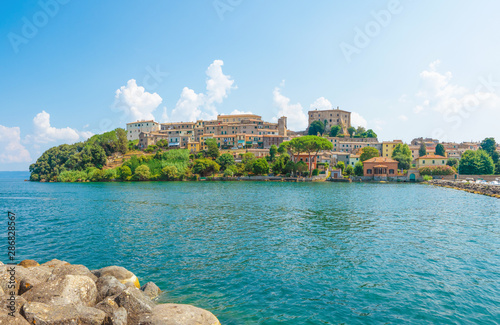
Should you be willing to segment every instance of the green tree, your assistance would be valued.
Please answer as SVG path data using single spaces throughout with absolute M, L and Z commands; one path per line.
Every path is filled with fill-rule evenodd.
M 347 129 L 349 134 L 351 138 L 353 137 L 356 131 L 356 130 L 355 128 L 351 126 L 352 127 L 350 127 Z
M 228 153 L 224 153 L 219 158 L 218 157 L 216 161 L 220 166 L 221 170 L 223 171 L 228 167 L 235 164 L 234 156 Z
M 284 170 L 283 168 L 283 173 L 286 174 L 295 175 L 297 170 L 297 166 L 296 165 L 292 160 L 288 160 L 286 164 Z
M 494 138 L 485 138 L 481 143 L 481 148 L 489 154 L 495 164 L 499 163 L 499 154 L 497 150 L 496 151 L 497 146 L 496 142 Z
M 287 154 L 282 154 L 277 158 L 272 166 L 272 170 L 274 174 L 278 175 L 283 173 L 285 169 L 285 167 L 290 159 L 289 155 Z
M 368 138 L 377 138 L 377 135 L 372 129 L 368 129 L 364 135 L 363 136 L 363 137 Z
M 320 151 L 329 150 L 333 149 L 333 144 L 325 138 L 317 136 L 311 136 L 306 136 L 293 139 L 293 140 L 298 139 L 299 145 L 304 152 L 308 153 L 309 159 L 309 176 L 312 172 L 312 168 L 313 154 L 316 158 L 319 152 Z
M 302 176 L 308 169 L 308 167 L 306 163 L 302 161 L 300 161 L 296 163 L 295 167 L 297 172 L 301 174 Z
M 281 143 L 280 146 L 278 148 L 278 152 L 281 156 L 282 155 L 286 153 L 287 153 L 287 149 L 285 145 L 284 147 Z
M 142 180 L 142 181 L 150 179 L 151 175 L 149 167 L 146 165 L 142 165 L 138 167 L 137 167 L 135 171 L 134 175 L 138 180 Z
M 412 157 L 411 151 L 408 145 L 404 144 L 398 143 L 395 147 L 392 153 L 392 159 L 398 161 L 398 168 L 402 170 L 406 170 L 410 168 L 411 167 Z
M 359 161 L 355 164 L 354 169 L 354 174 L 357 176 L 363 176 L 364 174 L 364 167 L 362 162 L 360 161 Z
M 205 143 L 207 146 L 207 157 L 214 159 L 214 160 L 218 158 L 220 154 L 217 142 L 216 140 L 212 138 L 207 138 L 209 139 L 206 139 Z
M 122 180 L 127 180 L 132 174 L 132 172 L 129 166 L 122 166 L 118 168 L 118 177 Z
M 367 160 L 375 157 L 379 157 L 380 155 L 379 151 L 376 148 L 372 147 L 365 147 L 360 151 L 362 152 L 360 156 L 360 161 L 363 162 Z
M 451 158 L 447 160 L 446 165 L 447 165 L 454 168 L 458 168 L 459 161 L 457 161 L 459 160 L 455 158 Z
M 365 134 L 366 133 L 366 129 L 364 127 L 360 126 L 358 126 L 355 132 L 356 135 L 362 137 L 364 133 Z
M 478 167 L 477 174 L 480 175 L 491 175 L 495 173 L 495 165 L 491 156 L 484 150 L 481 149 L 476 151 L 476 154 L 478 163 Z
M 445 157 L 446 156 L 446 152 L 444 146 L 440 143 L 436 145 L 435 154 L 438 155 Z
M 308 134 L 309 135 L 321 135 L 323 134 L 325 129 L 325 125 L 323 122 L 319 121 L 313 121 L 309 127 Z
M 335 125 L 331 127 L 329 134 L 330 137 L 337 137 L 337 136 L 341 131 L 341 127 L 339 125 Z
M 271 162 L 274 162 L 276 155 L 278 151 L 278 150 L 277 146 L 273 144 L 273 146 L 272 144 L 269 150 L 269 153 Z
M 468 150 L 463 153 L 461 159 L 459 163 L 459 173 L 465 175 L 490 175 L 495 173 L 495 165 L 492 158 L 490 156 L 485 150 L 480 149 L 476 151 Z
M 168 165 L 164 167 L 163 167 L 161 171 L 161 174 L 164 179 L 169 180 L 173 180 L 177 177 L 178 173 L 178 169 L 174 166 L 172 165 Z
M 342 174 L 345 168 L 345 163 L 343 161 L 339 161 L 338 163 L 337 161 L 336 167 L 337 169 L 341 169 L 342 172 Z
M 199 174 L 201 176 L 208 176 L 206 175 L 214 174 L 220 170 L 220 166 L 214 161 L 210 159 L 202 158 L 203 159 L 198 159 L 194 161 L 193 167 L 193 171 L 195 174 Z
M 344 175 L 350 176 L 354 174 L 354 170 L 353 166 L 349 165 L 345 168 L 344 173 Z
M 424 142 L 421 142 L 419 150 L 419 157 L 423 157 L 423 156 L 427 155 L 427 153 L 426 146 Z
M 263 158 L 258 158 L 260 159 L 256 159 L 253 163 L 252 169 L 254 174 L 257 175 L 261 175 L 270 173 L 269 172 L 269 166 L 267 160 Z

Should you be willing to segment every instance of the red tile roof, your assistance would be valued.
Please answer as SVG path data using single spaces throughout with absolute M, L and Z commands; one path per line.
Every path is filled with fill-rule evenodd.
M 418 159 L 447 159 L 446 157 L 438 155 L 432 154 L 427 154 L 427 155 L 419 157 Z
M 366 162 L 372 163 L 370 162 L 378 163 L 382 163 L 387 162 L 391 163 L 392 162 L 396 162 L 397 164 L 397 161 L 387 157 L 376 157 L 369 159 L 363 162 L 367 163 Z

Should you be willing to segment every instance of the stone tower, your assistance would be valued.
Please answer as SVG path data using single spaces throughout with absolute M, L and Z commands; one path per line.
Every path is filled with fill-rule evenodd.
M 278 134 L 282 136 L 287 136 L 287 117 L 285 116 L 283 116 L 278 119 Z

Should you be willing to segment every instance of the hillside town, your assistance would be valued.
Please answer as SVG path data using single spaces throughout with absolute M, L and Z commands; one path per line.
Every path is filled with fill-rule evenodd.
M 141 151 L 152 152 L 158 149 L 158 145 L 168 149 L 188 149 L 190 153 L 195 154 L 208 149 L 206 141 L 210 139 L 215 142 L 222 153 L 230 153 L 238 162 L 244 153 L 251 153 L 258 158 L 268 157 L 272 146 L 280 147 L 283 143 L 308 135 L 316 135 L 327 139 L 331 144 L 331 150 L 321 150 L 313 157 L 303 152 L 291 156 L 295 162 L 301 161 L 305 163 L 309 170 L 317 170 L 329 175 L 334 179 L 341 179 L 347 176 L 357 176 L 359 180 L 422 180 L 424 176 L 456 177 L 459 162 L 467 151 L 476 151 L 481 148 L 481 142 L 443 142 L 430 138 L 416 138 L 407 144 L 400 140 L 380 141 L 373 130 L 361 127 L 355 128 L 351 125 L 351 112 L 338 109 L 308 111 L 308 129 L 298 132 L 287 129 L 287 116 L 281 116 L 276 123 L 264 121 L 261 116 L 252 114 L 218 115 L 216 120 L 188 122 L 159 123 L 153 120 L 143 120 L 126 124 L 127 140 L 134 142 Z M 395 157 L 395 151 L 405 151 L 411 159 L 405 164 Z M 363 152 L 370 152 L 369 159 L 362 159 Z M 500 146 L 494 143 L 495 152 L 500 152 Z M 423 168 L 431 168 L 428 172 L 421 173 Z M 498 160 L 493 155 L 493 162 L 498 164 Z

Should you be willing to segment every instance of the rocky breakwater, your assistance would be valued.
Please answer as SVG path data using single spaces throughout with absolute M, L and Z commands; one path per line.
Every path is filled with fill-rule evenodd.
M 445 180 L 432 180 L 428 182 L 433 185 L 450 188 L 467 191 L 472 193 L 485 195 L 493 197 L 500 198 L 500 186 L 484 184 L 472 182 L 453 181 Z
M 0 264 L 0 324 L 24 325 L 28 324 L 49 325 L 83 324 L 88 325 L 172 325 L 177 324 L 220 325 L 218 319 L 210 312 L 190 305 L 172 304 L 157 304 L 154 300 L 162 291 L 151 281 L 140 287 L 138 278 L 131 272 L 122 267 L 112 266 L 92 271 L 82 265 L 72 265 L 66 262 L 54 259 L 41 265 L 34 260 L 25 260 L 15 266 Z

